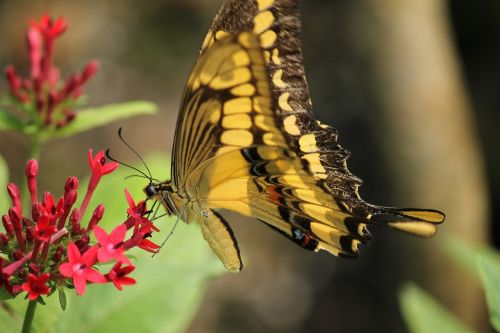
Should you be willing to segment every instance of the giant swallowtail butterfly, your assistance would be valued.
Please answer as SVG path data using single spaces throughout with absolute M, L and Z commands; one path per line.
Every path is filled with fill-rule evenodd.
M 314 119 L 301 55 L 300 22 L 296 0 L 228 0 L 216 16 L 204 41 L 199 56 L 186 84 L 176 128 L 173 150 L 172 179 L 162 183 L 152 184 L 146 188 L 146 195 L 162 201 L 169 214 L 178 214 L 182 220 L 199 224 L 206 240 L 228 270 L 241 271 L 242 265 L 238 245 L 232 230 L 219 211 L 224 209 L 260 220 L 305 249 L 317 251 L 324 250 L 341 257 L 357 257 L 358 245 L 367 243 L 371 238 L 368 228 L 372 225 L 384 225 L 415 235 L 427 237 L 436 234 L 438 224 L 444 221 L 444 214 L 435 210 L 390 208 L 368 204 L 360 198 L 358 191 L 361 181 L 349 172 L 346 163 L 349 153 L 337 143 L 337 133 L 335 129 Z

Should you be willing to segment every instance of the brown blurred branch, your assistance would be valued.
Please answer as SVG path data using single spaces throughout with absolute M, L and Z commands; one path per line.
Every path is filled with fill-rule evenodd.
M 464 84 L 450 29 L 446 3 L 438 0 L 369 0 L 359 5 L 360 21 L 364 23 L 361 39 L 373 70 L 376 94 L 379 99 L 381 114 L 382 137 L 396 186 L 401 198 L 399 204 L 438 208 L 447 213 L 447 220 L 440 230 L 441 235 L 449 233 L 474 242 L 483 242 L 487 240 L 488 220 L 488 202 L 483 161 L 477 138 L 473 113 Z M 443 239 L 439 237 L 425 244 L 431 272 L 426 272 L 425 280 L 429 288 L 447 302 L 457 314 L 469 323 L 481 326 L 484 315 L 484 301 L 480 291 L 472 281 L 463 276 L 463 271 L 457 268 L 436 249 L 437 242 Z M 414 258 L 421 258 L 422 250 L 420 242 L 418 252 L 414 251 Z

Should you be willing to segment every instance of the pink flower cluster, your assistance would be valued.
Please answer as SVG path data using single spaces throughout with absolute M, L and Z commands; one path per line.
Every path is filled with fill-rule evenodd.
M 90 61 L 84 68 L 81 73 L 71 75 L 64 83 L 60 81 L 60 70 L 53 64 L 54 50 L 54 41 L 67 30 L 68 24 L 62 17 L 54 21 L 47 15 L 43 15 L 38 23 L 33 21 L 27 33 L 27 42 L 30 64 L 30 75 L 26 78 L 20 77 L 13 66 L 8 66 L 5 71 L 9 85 L 10 93 L 14 101 L 18 102 L 25 110 L 38 114 L 38 121 L 44 126 L 50 126 L 63 127 L 75 118 L 75 112 L 71 109 L 82 93 L 83 86 L 96 72 L 98 68 L 98 61 Z
M 13 298 L 23 291 L 27 292 L 30 300 L 35 300 L 41 295 L 47 295 L 60 287 L 72 284 L 79 295 L 83 295 L 88 282 L 95 283 L 111 282 L 121 291 L 122 286 L 134 284 L 135 280 L 128 276 L 135 268 L 125 253 L 131 248 L 138 247 L 153 253 L 159 251 L 159 246 L 148 239 L 154 231 L 159 231 L 145 216 L 148 212 L 144 201 L 135 203 L 129 192 L 125 190 L 126 199 L 129 205 L 127 219 L 108 234 L 105 230 L 98 225 L 104 215 L 104 205 L 99 205 L 94 210 L 92 216 L 85 227 L 81 223 L 89 202 L 102 177 L 114 171 L 119 165 L 114 162 L 107 163 L 102 151 L 93 156 L 91 149 L 87 155 L 92 173 L 82 204 L 78 208 L 74 207 L 78 194 L 79 183 L 77 177 L 69 177 L 66 182 L 63 196 L 56 201 L 49 192 L 45 192 L 39 202 L 37 185 L 38 163 L 34 159 L 28 162 L 25 169 L 28 190 L 30 194 L 30 216 L 23 215 L 19 188 L 13 183 L 8 184 L 7 189 L 13 205 L 6 214 L 1 217 L 5 233 L 0 231 L 0 289 L 5 289 Z M 100 263 L 115 262 L 114 266 L 105 274 L 96 269 Z M 93 235 L 98 242 L 91 241 Z

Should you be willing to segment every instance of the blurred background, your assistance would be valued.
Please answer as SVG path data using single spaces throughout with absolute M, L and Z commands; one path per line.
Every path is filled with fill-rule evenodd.
M 416 0 L 310 0 L 301 2 L 305 62 L 316 118 L 339 129 L 341 145 L 351 151 L 350 170 L 365 181 L 360 193 L 367 202 L 391 206 L 433 208 L 446 212 L 447 220 L 434 239 L 424 240 L 385 230 L 373 230 L 375 238 L 362 252 L 359 260 L 347 261 L 332 257 L 326 253 L 308 253 L 254 220 L 227 214 L 241 247 L 246 268 L 239 274 L 228 274 L 212 281 L 198 314 L 187 331 L 193 333 L 222 332 L 406 332 L 398 304 L 398 291 L 409 281 L 416 282 L 434 295 L 465 322 L 483 332 L 489 331 L 484 295 L 474 279 L 456 265 L 444 249 L 451 235 L 475 244 L 486 243 L 500 246 L 500 227 L 495 223 L 500 217 L 500 157 L 498 153 L 500 114 L 500 2 L 493 0 L 468 1 Z M 119 158 L 133 162 L 134 156 L 117 141 L 117 128 L 124 127 L 128 141 L 145 156 L 154 152 L 170 153 L 178 108 L 184 84 L 210 22 L 222 2 L 214 0 L 113 1 L 109 0 L 75 1 L 0 1 L 0 68 L 11 63 L 28 71 L 24 35 L 30 18 L 46 13 L 54 17 L 65 16 L 71 25 L 56 47 L 56 62 L 66 76 L 80 68 L 90 59 L 99 59 L 102 67 L 86 88 L 92 105 L 139 99 L 151 100 L 161 107 L 157 115 L 135 118 L 52 143 L 42 153 L 41 187 L 56 192 L 63 187 L 65 179 L 58 174 L 82 176 L 86 173 L 85 155 L 88 148 L 102 149 L 110 147 Z M 13 180 L 20 181 L 27 153 L 27 144 L 19 134 L 0 132 L 0 153 L 8 161 Z M 1 80 L 0 92 L 6 92 L 6 84 Z

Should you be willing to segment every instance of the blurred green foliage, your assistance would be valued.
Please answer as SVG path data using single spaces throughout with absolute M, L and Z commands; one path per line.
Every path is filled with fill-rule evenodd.
M 493 249 L 485 246 L 475 248 L 466 244 L 462 241 L 455 239 L 449 239 L 446 243 L 445 250 L 460 264 L 481 280 L 484 290 L 490 314 L 490 322 L 496 331 L 500 333 L 500 254 Z M 407 325 L 412 333 L 431 333 L 436 332 L 449 333 L 470 333 L 474 332 L 443 307 L 430 295 L 414 284 L 408 284 L 400 293 L 400 304 L 402 313 Z

